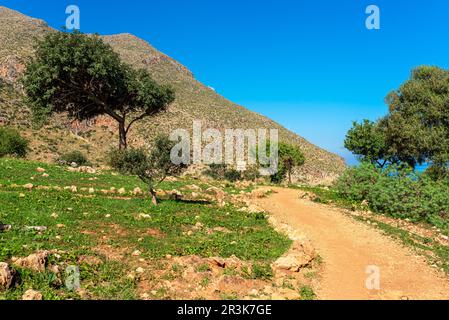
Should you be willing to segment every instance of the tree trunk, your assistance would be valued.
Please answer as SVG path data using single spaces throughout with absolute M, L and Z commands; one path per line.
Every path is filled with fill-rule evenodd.
M 126 150 L 127 148 L 127 133 L 125 127 L 125 121 L 121 121 L 123 122 L 119 122 L 119 150 Z
M 289 184 L 291 185 L 292 184 L 291 173 L 292 169 L 290 168 L 288 171 Z
M 153 205 L 158 205 L 156 194 L 155 190 L 151 188 L 150 191 L 152 197 L 152 201 Z

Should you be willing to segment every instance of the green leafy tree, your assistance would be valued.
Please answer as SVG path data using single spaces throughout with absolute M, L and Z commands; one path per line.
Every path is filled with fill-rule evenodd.
M 292 179 L 291 179 L 293 168 L 304 165 L 305 157 L 300 148 L 295 145 L 283 142 L 278 142 L 278 165 L 277 172 L 270 176 L 272 182 L 277 183 L 281 183 L 288 175 L 288 180 L 291 185 Z M 251 150 L 252 154 L 256 159 L 258 166 L 262 166 L 259 156 L 259 150 L 258 146 L 253 150 Z M 270 141 L 266 141 L 266 152 L 265 154 L 267 158 L 271 158 L 271 145 Z
M 408 163 L 412 167 L 429 161 L 435 166 L 446 166 L 449 161 L 449 72 L 438 67 L 422 66 L 413 70 L 411 78 L 401 85 L 399 89 L 389 94 L 386 100 L 389 106 L 390 113 L 379 123 L 385 128 L 386 138 L 386 144 L 389 148 L 389 152 L 397 157 L 399 161 Z
M 138 176 L 148 187 L 148 189 L 152 197 L 152 203 L 157 206 L 156 188 L 161 183 L 169 176 L 180 174 L 186 166 L 182 164 L 174 164 L 171 160 L 171 151 L 175 144 L 166 135 L 158 135 L 155 140 L 153 147 L 149 154 L 143 149 L 131 149 L 118 151 L 118 153 L 114 158 L 114 163 L 118 165 L 119 169 L 124 173 L 132 174 Z
M 118 54 L 97 35 L 87 35 L 80 33 L 53 32 L 46 35 L 44 39 L 37 45 L 35 56 L 29 61 L 22 81 L 27 95 L 27 100 L 31 105 L 35 119 L 42 123 L 53 113 L 66 113 L 72 118 L 78 120 L 90 119 L 100 115 L 107 115 L 111 117 L 118 123 L 119 133 L 119 149 L 127 149 L 127 135 L 133 124 L 142 119 L 156 114 L 166 109 L 168 105 L 174 101 L 174 93 L 171 88 L 157 84 L 145 70 L 135 70 L 127 64 L 122 63 Z
M 282 182 L 288 176 L 288 181 L 291 185 L 292 181 L 292 172 L 294 168 L 303 165 L 305 161 L 305 158 L 300 148 L 294 145 L 282 142 L 279 142 L 278 147 L 278 155 L 279 157 L 278 170 L 276 174 L 272 176 L 272 181 L 278 183 Z
M 345 147 L 354 154 L 358 156 L 361 161 L 368 161 L 381 167 L 384 167 L 388 160 L 392 160 L 388 154 L 388 150 L 386 144 L 384 131 L 380 128 L 379 124 L 365 119 L 362 123 L 354 122 L 352 127 L 348 132 L 344 143 Z

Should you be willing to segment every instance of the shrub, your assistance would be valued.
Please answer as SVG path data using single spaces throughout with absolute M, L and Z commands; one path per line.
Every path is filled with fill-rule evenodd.
M 210 163 L 209 168 L 203 173 L 210 177 L 216 180 L 222 180 L 225 178 L 225 174 L 227 169 L 227 166 L 224 164 L 211 164 Z
M 336 191 L 344 198 L 350 200 L 357 201 L 361 201 L 365 200 L 371 189 L 376 183 L 380 177 L 381 173 L 373 164 L 367 162 L 363 162 L 360 166 L 347 169 L 343 174 L 337 181 L 335 185 Z
M 168 136 L 162 135 L 158 135 L 155 140 L 151 150 L 148 154 L 144 149 L 130 149 L 111 152 L 110 157 L 110 163 L 113 168 L 124 174 L 130 174 L 138 176 L 148 187 L 152 197 L 153 204 L 157 205 L 156 190 L 154 189 L 168 177 L 166 176 L 180 174 L 185 167 L 183 164 L 174 164 L 171 160 L 171 151 L 176 144 L 170 140 Z
M 109 153 L 109 165 L 118 172 L 122 174 L 135 174 L 137 168 L 143 163 L 147 161 L 147 152 L 143 149 L 138 149 L 130 148 L 125 150 L 114 150 Z
M 259 170 L 259 168 L 255 166 L 252 166 L 243 171 L 242 176 L 243 180 L 250 181 L 254 181 L 259 178 L 261 177 Z
M 79 166 L 85 166 L 90 164 L 90 163 L 85 155 L 79 151 L 74 151 L 64 154 L 59 158 L 58 162 L 64 165 L 69 165 L 73 163 L 75 163 Z
M 21 137 L 18 131 L 12 128 L 6 127 L 2 127 L 0 130 L 0 157 L 3 157 L 7 155 L 19 157 L 25 157 L 28 150 L 28 142 L 25 138 Z
M 227 170 L 226 170 L 224 175 L 225 179 L 231 182 L 233 182 L 237 181 L 241 179 L 241 172 L 238 171 L 234 169 L 229 169 Z
M 390 166 L 386 169 L 381 169 L 369 164 L 361 164 L 359 167 L 348 169 L 338 180 L 335 185 L 335 189 L 340 196 L 346 199 L 354 201 L 367 201 L 370 208 L 375 212 L 387 214 L 399 218 L 407 218 L 413 221 L 424 221 L 433 225 L 444 228 L 448 226 L 449 204 L 449 180 L 433 180 L 428 175 L 416 173 L 406 167 Z

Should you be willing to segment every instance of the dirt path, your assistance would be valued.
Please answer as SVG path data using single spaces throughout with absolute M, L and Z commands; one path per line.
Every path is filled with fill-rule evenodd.
M 406 248 L 379 231 L 349 217 L 337 210 L 299 198 L 300 191 L 278 188 L 276 193 L 267 198 L 257 200 L 258 205 L 268 211 L 280 222 L 285 223 L 296 229 L 310 239 L 322 258 L 324 263 L 321 285 L 317 292 L 319 299 L 449 299 L 449 280 L 443 273 L 429 266 L 423 257 L 416 256 L 410 249 Z M 366 273 L 368 266 L 378 266 L 380 273 L 380 290 L 367 290 L 366 281 L 370 275 Z

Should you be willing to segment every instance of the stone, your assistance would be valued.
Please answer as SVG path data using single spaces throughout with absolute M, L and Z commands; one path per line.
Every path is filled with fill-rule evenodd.
M 91 167 L 87 166 L 80 166 L 77 170 L 78 172 L 83 173 L 96 174 L 96 170 Z
M 92 194 L 95 193 L 95 189 L 91 187 L 90 187 L 88 191 L 91 195 Z
M 194 191 L 201 191 L 201 188 L 199 186 L 192 184 L 193 185 L 189 185 L 185 186 L 186 189 Z
M 8 231 L 12 229 L 12 225 L 6 224 L 2 224 L 0 221 L 0 232 Z
M 263 212 L 265 211 L 256 205 L 252 204 L 247 208 L 247 212 L 250 213 L 258 213 Z
M 24 193 L 20 193 L 19 196 L 19 198 L 25 198 L 25 194 Z
M 217 257 L 212 257 L 211 260 L 212 263 L 221 268 L 225 268 L 226 265 L 226 261 L 224 259 Z
M 29 183 L 24 185 L 23 184 L 23 188 L 30 190 L 32 190 L 34 186 L 33 184 Z
M 273 267 L 278 269 L 291 271 L 295 272 L 299 272 L 300 269 L 310 263 L 310 259 L 304 255 L 293 254 L 289 254 L 286 256 L 281 257 L 273 263 Z
M 42 173 L 42 177 L 46 178 L 49 177 L 49 174 L 45 173 L 43 175 Z
M 133 193 L 135 195 L 141 195 L 143 193 L 141 189 L 139 187 L 135 187 L 137 188 L 134 188 Z
M 126 193 L 126 189 L 125 188 L 121 188 L 118 190 L 118 194 L 122 195 Z
M 49 253 L 48 251 L 39 251 L 33 254 L 32 254 L 27 257 L 23 258 L 13 258 L 12 260 L 14 265 L 39 272 L 41 272 L 45 271 L 46 263 L 47 265 L 47 260 Z
M 22 300 L 29 300 L 27 301 L 36 300 L 42 300 L 43 296 L 42 295 L 39 291 L 35 291 L 35 290 L 30 289 L 26 291 L 22 297 Z
M 35 170 L 38 172 L 42 173 L 46 171 L 46 169 L 39 167 Z
M 254 296 L 258 295 L 259 294 L 258 290 L 254 289 L 253 289 L 249 291 L 248 294 Z
M 0 291 L 9 289 L 12 285 L 14 280 L 14 274 L 12 270 L 10 269 L 8 264 L 4 262 L 0 262 Z
M 26 226 L 25 228 L 26 230 L 30 230 L 40 232 L 46 231 L 47 229 L 47 227 L 45 226 Z
M 144 273 L 145 270 L 141 267 L 138 267 L 136 270 L 136 272 L 140 274 Z
M 132 254 L 132 256 L 140 256 L 141 255 L 141 251 L 137 250 L 135 250 Z
M 148 214 L 140 213 L 137 217 L 138 220 L 145 219 L 149 219 L 152 217 Z
M 171 199 L 175 200 L 179 200 L 182 199 L 183 195 L 179 190 L 173 189 L 172 191 L 171 189 L 170 195 Z

